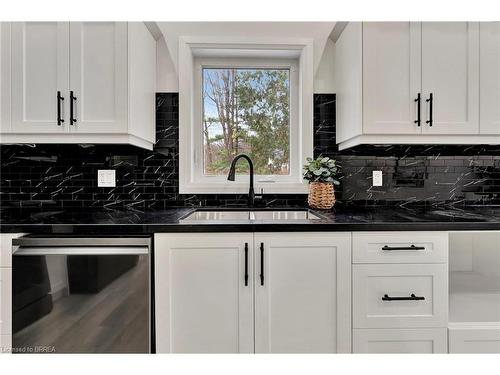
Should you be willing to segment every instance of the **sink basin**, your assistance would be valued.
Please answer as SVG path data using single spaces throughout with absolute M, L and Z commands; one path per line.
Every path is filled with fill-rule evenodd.
M 189 222 L 243 222 L 266 221 L 278 222 L 305 221 L 322 219 L 321 217 L 308 210 L 225 210 L 197 210 L 188 215 L 180 220 L 181 224 L 183 222 L 191 223 Z
M 197 210 L 184 218 L 180 221 L 233 221 L 250 220 L 250 211 L 219 211 Z
M 303 210 L 289 211 L 285 210 L 281 211 L 254 211 L 255 220 L 261 220 L 268 221 L 266 220 L 281 221 L 308 220 L 316 220 L 321 219 L 320 217 L 307 210 Z

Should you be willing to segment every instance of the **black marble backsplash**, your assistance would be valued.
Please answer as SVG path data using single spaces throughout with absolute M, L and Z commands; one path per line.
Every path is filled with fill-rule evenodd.
M 157 97 L 157 143 L 153 152 L 126 145 L 1 145 L 0 186 L 0 201 L 2 206 L 86 209 L 96 208 L 145 210 L 175 207 L 212 206 L 242 207 L 246 205 L 246 195 L 226 194 L 183 195 L 178 193 L 178 93 L 159 93 Z M 342 166 L 341 185 L 336 191 L 339 206 L 350 204 L 363 205 L 400 205 L 439 206 L 500 205 L 500 146 L 361 146 L 340 152 L 335 144 L 335 94 L 315 94 L 314 99 L 314 154 L 335 157 Z M 306 194 L 265 195 L 264 203 L 268 206 L 305 206 Z M 97 188 L 97 169 L 116 168 L 117 184 L 115 188 Z M 372 170 L 383 170 L 384 182 L 383 187 L 371 187 Z

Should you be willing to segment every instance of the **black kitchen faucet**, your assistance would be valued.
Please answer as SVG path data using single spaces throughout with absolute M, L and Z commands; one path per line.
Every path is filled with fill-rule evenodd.
M 249 171 L 250 185 L 248 195 L 248 206 L 253 208 L 255 203 L 254 180 L 254 174 L 253 163 L 249 156 L 245 154 L 239 154 L 233 159 L 230 168 L 227 179 L 230 181 L 235 181 L 236 169 L 236 165 L 237 161 L 242 158 L 248 161 L 249 167 Z

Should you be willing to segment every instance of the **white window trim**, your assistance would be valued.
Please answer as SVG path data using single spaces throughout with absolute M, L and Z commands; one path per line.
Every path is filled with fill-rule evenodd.
M 291 142 L 294 130 L 297 134 L 294 153 L 291 144 L 290 165 L 291 176 L 272 176 L 273 183 L 262 181 L 267 179 L 263 176 L 255 176 L 255 190 L 258 194 L 263 188 L 264 193 L 307 193 L 307 185 L 302 179 L 301 171 L 307 157 L 312 156 L 313 78 L 313 44 L 311 39 L 265 38 L 259 40 L 243 38 L 180 37 L 179 42 L 179 191 L 183 194 L 212 193 L 227 194 L 248 192 L 248 175 L 238 175 L 235 182 L 228 182 L 224 176 L 201 176 L 203 155 L 201 143 L 201 74 L 196 74 L 202 66 L 227 66 L 232 63 L 235 67 L 239 62 L 248 67 L 252 58 L 256 67 L 292 66 L 290 55 L 297 60 L 298 86 L 295 98 L 296 103 L 292 103 L 291 110 L 296 112 L 291 114 L 291 126 L 297 127 L 291 131 Z M 267 61 L 263 56 L 273 58 L 273 62 Z M 244 56 L 244 61 L 240 56 Z

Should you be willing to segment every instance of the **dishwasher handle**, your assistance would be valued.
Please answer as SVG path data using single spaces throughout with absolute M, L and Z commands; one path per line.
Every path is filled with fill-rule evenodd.
M 20 246 L 13 249 L 13 256 L 35 256 L 58 255 L 140 255 L 149 253 L 149 247 L 124 246 L 122 247 L 112 246 L 107 247 L 99 246 L 72 246 L 74 247 L 66 246 L 50 246 L 28 247 Z
M 13 248 L 13 255 L 107 255 L 148 254 L 151 246 L 151 238 L 147 237 L 100 237 L 92 238 L 70 237 L 27 237 L 16 238 L 12 240 Z

